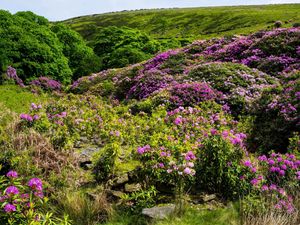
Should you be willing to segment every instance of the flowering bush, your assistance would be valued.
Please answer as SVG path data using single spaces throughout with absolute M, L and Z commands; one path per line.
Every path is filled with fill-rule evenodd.
M 48 214 L 44 213 L 43 209 L 47 203 L 48 199 L 44 196 L 43 189 L 43 185 L 42 181 L 38 178 L 30 178 L 27 183 L 24 179 L 19 177 L 17 171 L 9 171 L 5 176 L 0 176 L 0 196 L 1 208 L 0 215 L 1 223 L 10 224 L 48 224 L 50 221 L 53 224 L 62 224 L 53 222 L 55 221 L 59 221 L 59 219 L 53 218 Z M 64 224 L 68 224 L 70 223 L 66 220 Z
M 218 63 L 212 63 L 202 64 L 195 67 L 189 72 L 189 76 L 194 80 L 205 81 L 209 83 L 214 89 L 221 91 L 225 94 L 224 98 L 231 108 L 235 113 L 239 113 L 250 108 L 252 103 L 261 96 L 262 90 L 278 82 L 274 79 L 266 74 L 239 64 L 233 63 Z
M 293 132 L 299 131 L 300 120 L 299 115 L 300 106 L 299 101 L 300 86 L 299 71 L 291 74 L 286 78 L 288 80 L 282 85 L 278 85 L 264 92 L 262 96 L 258 101 L 254 109 L 254 113 L 256 116 L 253 126 L 250 145 L 253 150 L 259 149 L 262 152 L 269 148 L 278 151 L 286 151 L 289 140 L 292 136 Z
M 11 79 L 15 81 L 17 85 L 19 85 L 21 87 L 25 87 L 24 83 L 23 83 L 22 79 L 21 79 L 18 77 L 16 69 L 10 66 L 7 69 L 6 74 L 8 79 Z
M 300 166 L 300 160 L 296 158 L 296 156 L 292 154 L 286 154 L 272 153 L 269 157 L 262 155 L 258 157 L 256 162 L 251 162 L 251 160 L 245 160 L 243 163 L 244 167 L 248 170 L 248 176 L 243 176 L 242 179 L 247 181 L 252 185 L 253 193 L 259 194 L 263 196 L 263 201 L 264 207 L 271 205 L 275 211 L 284 211 L 290 214 L 294 213 L 296 209 L 295 208 L 293 201 L 295 191 L 299 188 L 300 180 L 300 174 L 299 170 Z
M 30 82 L 30 85 L 37 87 L 38 87 L 44 90 L 55 91 L 60 91 L 62 86 L 60 82 L 54 80 L 47 77 L 39 77 L 39 78 Z

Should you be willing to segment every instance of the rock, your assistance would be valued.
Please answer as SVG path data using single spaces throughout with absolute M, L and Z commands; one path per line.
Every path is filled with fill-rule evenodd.
M 115 179 L 114 178 L 113 185 L 113 186 L 117 186 L 125 183 L 129 181 L 129 178 L 127 173 L 124 174 L 120 176 Z
M 208 202 L 213 200 L 216 199 L 217 196 L 214 194 L 210 194 L 212 195 L 204 195 L 202 199 L 203 201 L 204 202 Z
M 175 205 L 173 204 L 169 204 L 171 205 L 159 206 L 158 206 L 150 208 L 145 208 L 142 210 L 142 214 L 150 217 L 156 219 L 164 219 L 171 215 L 175 210 Z
M 218 197 L 214 194 L 209 194 L 211 195 L 206 194 L 204 195 L 203 194 L 199 195 L 190 196 L 191 198 L 191 202 L 194 204 L 201 204 L 209 202 L 217 198 Z
M 135 184 L 125 184 L 125 191 L 128 192 L 135 192 L 140 190 L 141 188 L 141 184 L 137 183 L 133 183 Z
M 80 167 L 87 170 L 92 168 L 92 157 L 94 153 L 99 151 L 100 149 L 99 147 L 89 146 L 88 147 L 82 148 L 79 149 L 77 155 L 78 153 L 78 159 Z
M 107 192 L 109 195 L 114 197 L 118 199 L 122 199 L 122 197 L 123 197 L 125 193 L 121 191 L 111 190 L 107 191 Z

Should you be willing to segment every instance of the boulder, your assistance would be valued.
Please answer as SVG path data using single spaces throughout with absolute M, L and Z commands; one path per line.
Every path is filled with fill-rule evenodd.
M 128 192 L 135 192 L 141 190 L 142 186 L 141 188 L 141 184 L 137 183 L 133 183 L 135 184 L 125 184 L 125 191 Z
M 158 219 L 164 219 L 171 215 L 175 210 L 175 206 L 174 204 L 170 204 L 170 205 L 161 206 L 157 206 L 150 208 L 145 208 L 142 210 L 142 214 L 147 216 L 151 218 Z

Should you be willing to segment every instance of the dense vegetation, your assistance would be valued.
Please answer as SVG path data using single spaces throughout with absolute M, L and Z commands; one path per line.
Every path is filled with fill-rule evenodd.
M 299 192 L 300 178 L 300 71 L 300 27 L 291 27 L 260 31 L 244 36 L 230 36 L 196 41 L 184 47 L 162 52 L 147 60 L 122 68 L 109 69 L 80 78 L 69 85 L 63 85 L 51 77 L 37 77 L 29 83 L 23 81 L 27 77 L 20 68 L 6 67 L 0 87 L 0 184 L 0 224 L 125 224 L 218 224 L 270 224 L 299 225 L 300 196 Z M 99 33 L 98 48 L 94 49 L 108 55 L 123 48 L 132 48 L 144 55 L 148 53 L 144 46 L 157 46 L 162 45 L 135 29 L 110 27 L 102 29 L 112 37 L 107 39 Z M 49 26 L 56 39 L 63 44 L 61 50 L 64 57 L 69 57 L 68 65 L 74 72 L 79 60 L 71 53 L 78 52 L 90 56 L 91 51 L 81 49 L 80 38 L 68 28 L 59 24 Z M 98 52 L 101 61 L 105 58 Z M 154 213 L 154 206 L 159 207 Z
M 18 69 L 18 73 L 19 77 L 28 83 L 35 78 L 42 76 L 50 77 L 65 83 L 69 83 L 74 79 L 98 70 L 96 62 L 97 58 L 92 49 L 88 47 L 82 38 L 75 32 L 63 25 L 56 25 L 52 26 L 44 17 L 38 16 L 30 12 L 20 12 L 13 15 L 8 12 L 1 10 L 0 13 L 0 53 L 1 57 L 0 66 L 0 70 L 1 74 L 6 71 L 7 66 L 11 65 Z
M 184 41 L 185 38 L 190 38 L 193 40 L 214 37 L 218 37 L 226 35 L 247 34 L 262 29 L 266 29 L 273 26 L 275 21 L 281 21 L 284 26 L 295 24 L 300 22 L 299 12 L 300 8 L 300 4 L 286 4 L 284 5 L 272 5 L 250 6 L 218 7 L 192 8 L 183 9 L 179 8 L 171 9 L 142 10 L 118 12 L 91 15 L 78 17 L 66 20 L 64 23 L 69 24 L 73 29 L 77 31 L 87 40 L 92 41 L 97 33 L 97 29 L 110 26 L 116 26 L 118 27 L 125 26 L 138 29 L 157 39 L 161 42 L 165 40 L 177 38 Z

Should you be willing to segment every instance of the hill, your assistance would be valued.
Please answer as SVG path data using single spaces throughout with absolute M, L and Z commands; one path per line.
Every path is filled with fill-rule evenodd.
M 241 34 L 248 34 L 255 31 L 273 26 L 275 21 L 282 21 L 284 26 L 291 26 L 292 24 L 300 22 L 300 4 L 282 4 L 280 5 L 242 6 L 216 7 L 188 8 L 184 8 L 145 10 L 127 11 L 90 15 L 73 18 L 63 21 L 65 24 L 69 24 L 72 28 L 80 33 L 87 40 L 93 40 L 94 35 L 98 28 L 110 26 L 126 26 L 139 29 L 158 39 L 173 38 L 185 38 L 200 39 L 226 35 Z

